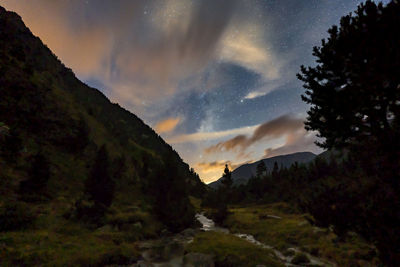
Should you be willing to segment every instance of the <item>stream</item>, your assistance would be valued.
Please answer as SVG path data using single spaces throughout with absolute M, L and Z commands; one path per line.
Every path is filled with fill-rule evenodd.
M 239 233 L 235 233 L 234 235 L 247 241 L 263 248 L 272 250 L 277 258 L 283 263 L 287 266 L 300 266 L 290 263 L 294 256 L 287 256 L 283 255 L 280 251 L 269 245 L 263 243 L 255 239 L 253 235 Z M 230 233 L 229 229 L 221 227 L 216 226 L 214 222 L 210 219 L 206 217 L 203 213 L 199 214 L 196 214 L 196 218 L 202 225 L 202 230 L 207 231 L 213 231 L 226 233 Z M 308 253 L 304 252 L 297 248 L 291 248 L 287 249 L 296 253 L 302 253 L 306 255 L 310 261 L 307 265 L 320 266 L 334 267 L 337 265 L 326 260 L 320 259 Z M 274 218 L 280 218 L 279 216 L 269 215 L 269 217 Z
M 185 254 L 184 249 L 185 245 L 193 241 L 194 237 L 199 230 L 192 229 L 186 229 L 180 233 L 172 236 L 165 236 L 155 240 L 142 241 L 139 245 L 139 247 L 142 251 L 142 259 L 132 266 L 153 267 L 153 266 L 162 267 L 171 266 L 175 267 L 182 266 L 214 266 L 213 256 L 199 253 L 191 253 Z M 294 256 L 285 256 L 283 253 L 271 246 L 263 243 L 255 239 L 253 235 L 238 233 L 230 233 L 229 229 L 221 227 L 215 225 L 214 221 L 208 218 L 202 213 L 196 214 L 196 219 L 200 222 L 202 226 L 200 230 L 205 231 L 210 231 L 221 232 L 227 234 L 232 234 L 251 243 L 263 248 L 268 249 L 273 252 L 277 259 L 286 266 L 317 266 L 336 267 L 336 264 L 316 257 L 304 252 L 297 248 L 289 248 L 288 251 L 292 251 L 292 254 L 298 253 L 302 253 L 306 255 L 310 261 L 308 264 L 296 265 L 291 263 Z

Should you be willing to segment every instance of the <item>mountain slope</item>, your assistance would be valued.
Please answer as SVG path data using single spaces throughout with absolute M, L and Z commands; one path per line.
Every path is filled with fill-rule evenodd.
M 101 147 L 104 146 L 109 157 L 106 156 L 109 174 L 115 185 L 115 193 L 109 213 L 98 225 L 119 221 L 119 225 L 139 223 L 143 229 L 134 235 L 138 239 L 153 236 L 162 230 L 162 219 L 155 214 L 154 205 L 160 201 L 157 197 L 157 192 L 164 192 L 163 197 L 169 201 L 181 202 L 180 210 L 175 214 L 178 218 L 185 217 L 191 211 L 188 195 L 201 195 L 205 188 L 198 176 L 160 136 L 135 115 L 108 100 L 101 92 L 88 86 L 77 79 L 72 71 L 64 66 L 52 52 L 43 44 L 39 38 L 34 36 L 16 13 L 7 11 L 0 6 L 0 220 L 7 220 L 9 212 L 31 210 L 35 216 L 44 216 L 42 220 L 61 221 L 68 226 L 72 221 L 64 221 L 64 216 L 74 211 L 78 202 L 86 195 L 85 182 L 94 172 L 92 170 Z M 36 194 L 35 199 L 28 199 L 22 185 L 32 185 L 32 176 L 41 187 L 41 192 L 29 192 Z M 122 216 L 128 209 L 130 216 L 122 218 L 117 216 Z M 27 208 L 17 209 L 16 204 Z M 178 189 L 169 185 L 179 184 Z M 180 194 L 177 198 L 175 192 Z
M 274 166 L 274 164 L 276 161 L 280 169 L 281 166 L 285 167 L 289 167 L 296 162 L 300 164 L 309 162 L 313 160 L 316 156 L 316 155 L 310 152 L 299 152 L 296 153 L 268 158 L 252 163 L 242 165 L 232 171 L 232 177 L 234 185 L 245 184 L 251 177 L 256 175 L 256 169 L 258 164 L 262 161 L 264 161 L 268 172 L 271 172 Z M 209 184 L 208 185 L 213 188 L 216 188 L 221 184 L 220 179 L 216 181 Z
M 29 130 L 29 134 L 34 138 L 46 131 L 46 140 L 69 149 L 69 144 L 62 138 L 76 138 L 80 131 L 88 125 L 89 137 L 96 144 L 108 143 L 116 151 L 122 151 L 131 154 L 137 162 L 141 161 L 141 154 L 147 152 L 156 157 L 168 153 L 180 164 L 180 168 L 188 173 L 188 167 L 171 147 L 138 117 L 122 108 L 117 104 L 112 104 L 101 92 L 86 85 L 77 79 L 71 70 L 65 67 L 45 45 L 27 29 L 18 15 L 1 9 L 1 62 L 1 94 L 2 98 L 0 120 L 13 129 L 17 124 L 19 128 Z M 193 177 L 197 181 L 189 180 L 195 186 L 199 186 L 200 180 Z

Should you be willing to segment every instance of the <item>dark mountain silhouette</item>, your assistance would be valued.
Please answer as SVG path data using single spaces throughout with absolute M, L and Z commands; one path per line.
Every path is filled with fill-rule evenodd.
M 273 168 L 275 162 L 277 162 L 278 166 L 289 167 L 296 162 L 300 163 L 307 163 L 315 159 L 316 155 L 310 152 L 300 152 L 296 153 L 278 156 L 264 159 L 253 163 L 247 164 L 242 165 L 232 171 L 232 177 L 234 185 L 246 184 L 251 177 L 256 175 L 256 169 L 258 164 L 262 161 L 264 161 L 268 172 L 271 172 Z M 208 185 L 213 188 L 217 188 L 221 183 L 220 179 L 216 181 L 209 184 Z
M 45 191 L 42 195 L 50 201 L 59 197 L 72 204 L 83 194 L 84 182 L 90 174 L 100 147 L 105 146 L 108 152 L 109 167 L 110 175 L 115 183 L 115 191 L 114 204 L 118 206 L 128 203 L 152 203 L 148 196 L 151 187 L 154 193 L 156 186 L 150 185 L 157 175 L 162 177 L 171 171 L 166 166 L 166 160 L 173 161 L 174 172 L 185 185 L 181 192 L 187 191 L 193 195 L 200 194 L 205 187 L 199 178 L 170 146 L 158 134 L 135 115 L 116 104 L 111 102 L 98 90 L 90 87 L 77 79 L 71 69 L 64 66 L 61 62 L 39 38 L 33 35 L 16 13 L 7 11 L 0 6 L 0 161 L 1 191 L 0 202 L 23 197 L 22 192 L 35 193 L 25 187 L 27 183 L 32 189 L 34 181 L 41 181 L 40 190 Z M 31 167 L 36 156 L 40 155 L 42 164 Z M 38 174 L 25 183 L 32 174 L 32 169 Z M 19 184 L 24 184 L 23 190 L 18 190 Z M 46 173 L 46 179 L 41 178 L 41 173 Z M 45 165 L 46 171 L 40 170 Z M 167 179 L 178 179 L 176 176 Z

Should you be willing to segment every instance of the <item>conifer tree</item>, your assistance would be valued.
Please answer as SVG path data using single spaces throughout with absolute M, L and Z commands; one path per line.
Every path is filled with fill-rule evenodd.
M 346 230 L 355 230 L 374 242 L 379 250 L 381 259 L 389 266 L 397 266 L 400 259 L 400 213 L 400 152 L 400 26 L 400 1 L 392 0 L 385 6 L 381 3 L 377 4 L 372 1 L 367 1 L 359 6 L 355 13 L 342 17 L 339 26 L 334 26 L 329 29 L 329 38 L 322 41 L 321 46 L 313 48 L 313 54 L 316 58 L 317 65 L 313 67 L 302 67 L 298 78 L 304 82 L 305 93 L 302 97 L 303 101 L 311 105 L 306 122 L 306 129 L 318 131 L 322 141 L 319 145 L 329 149 L 347 149 L 352 160 L 346 163 L 348 172 L 355 167 L 361 170 L 362 176 L 353 170 L 355 177 L 361 177 L 369 182 L 358 182 L 357 190 L 348 190 L 352 183 L 346 182 L 336 187 L 324 185 L 324 191 L 314 201 L 317 208 L 309 206 L 314 214 L 320 214 L 319 218 L 328 224 L 332 224 L 342 232 Z M 317 162 L 312 176 L 317 179 L 326 175 L 328 164 Z M 322 210 L 333 203 L 337 213 L 323 214 Z M 354 212 L 355 206 L 361 210 Z M 369 183 L 373 189 L 367 189 Z M 356 218 L 349 214 L 358 214 Z
M 278 164 L 275 160 L 274 165 L 272 172 L 272 175 L 275 179 L 278 175 L 279 173 L 279 169 Z
M 178 167 L 178 162 L 169 154 L 164 157 L 165 162 L 164 165 L 157 166 L 155 171 L 150 178 L 152 185 L 150 188 L 150 192 L 154 197 L 154 211 L 156 215 L 168 228 L 171 232 L 178 232 L 190 226 L 194 221 L 194 210 L 189 199 L 184 176 L 183 176 Z
M 340 26 L 334 26 L 328 30 L 329 36 L 328 40 L 323 39 L 320 47 L 314 47 L 313 52 L 318 64 L 314 67 L 301 66 L 301 72 L 298 77 L 304 84 L 306 91 L 302 98 L 307 103 L 313 105 L 309 111 L 305 127 L 310 130 L 317 130 L 319 134 L 325 141 L 318 144 L 325 148 L 341 148 L 368 141 L 384 143 L 385 137 L 389 143 L 399 145 L 400 99 L 400 55 L 399 51 L 400 35 L 400 1 L 393 1 L 384 7 L 382 3 L 378 4 L 368 0 L 365 4 L 360 5 L 354 15 L 351 14 L 341 18 Z
M 25 199 L 29 199 L 24 194 L 32 195 L 33 194 L 38 196 L 46 191 L 48 181 L 50 177 L 50 167 L 49 163 L 47 159 L 42 152 L 40 152 L 34 156 L 28 175 L 30 175 L 28 179 L 20 183 L 20 193 L 24 196 L 21 196 Z
M 224 172 L 222 179 L 222 183 L 225 187 L 229 189 L 232 185 L 233 183 L 231 172 L 229 169 L 228 165 L 226 163 L 225 167 Z
M 256 176 L 260 178 L 267 174 L 267 168 L 263 160 L 261 160 L 261 162 L 257 165 Z
M 109 158 L 107 150 L 105 144 L 98 150 L 96 158 L 91 170 L 88 178 L 85 184 L 85 191 L 88 195 L 90 200 L 93 200 L 96 207 L 109 207 L 112 202 L 114 194 L 114 189 L 115 185 L 113 180 L 110 174 L 109 165 Z

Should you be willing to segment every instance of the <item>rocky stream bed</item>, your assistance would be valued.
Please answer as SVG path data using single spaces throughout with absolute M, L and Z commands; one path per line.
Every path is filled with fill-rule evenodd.
M 240 233 L 230 233 L 229 229 L 217 226 L 214 222 L 203 214 L 200 213 L 195 216 L 202 226 L 200 229 L 187 229 L 176 235 L 166 235 L 158 239 L 140 242 L 139 247 L 142 252 L 142 259 L 132 266 L 143 267 L 176 267 L 181 266 L 210 267 L 215 265 L 213 255 L 198 253 L 185 253 L 185 246 L 193 241 L 195 235 L 200 231 L 212 231 L 225 233 L 234 235 L 255 245 L 266 249 L 266 253 L 272 253 L 277 260 L 285 266 L 322 266 L 333 267 L 337 265 L 324 259 L 317 258 L 294 247 L 288 249 L 290 255 L 286 256 L 280 251 L 269 245 L 262 243 L 255 239 L 252 235 Z M 304 255 L 308 258 L 308 263 L 296 264 L 292 263 L 294 256 L 300 253 Z M 271 218 L 279 219 L 279 217 L 271 215 Z

